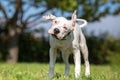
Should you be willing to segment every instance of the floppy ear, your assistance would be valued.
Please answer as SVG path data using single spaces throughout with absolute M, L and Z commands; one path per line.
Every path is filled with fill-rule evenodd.
M 76 19 L 77 18 L 76 13 L 76 9 L 72 15 L 72 20 L 71 18 L 72 24 L 72 26 L 75 27 Z
M 48 19 L 53 20 L 57 17 L 53 16 L 55 15 L 50 14 L 43 16 L 44 19 Z

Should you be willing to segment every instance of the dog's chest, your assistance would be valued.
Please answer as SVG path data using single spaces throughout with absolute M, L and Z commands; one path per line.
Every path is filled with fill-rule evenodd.
M 63 49 L 68 48 L 72 46 L 72 40 L 61 40 L 59 41 L 60 40 L 56 41 L 56 47 L 61 48 L 65 48 Z
M 65 48 L 63 49 L 67 48 L 70 48 L 72 45 L 72 41 L 61 41 L 63 42 L 59 41 L 61 42 L 57 43 L 57 46 L 60 48 Z
M 53 43 L 50 45 L 56 48 L 63 49 L 71 49 L 72 47 L 73 38 L 69 38 L 68 40 L 59 40 L 52 38 L 50 41 L 50 43 Z

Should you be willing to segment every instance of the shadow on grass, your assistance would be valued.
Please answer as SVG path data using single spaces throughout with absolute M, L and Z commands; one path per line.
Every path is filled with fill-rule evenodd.
M 85 76 L 80 77 L 83 79 L 81 80 L 92 80 L 92 77 L 91 76 L 87 77 Z
M 56 79 L 54 80 L 58 79 L 56 80 L 92 80 L 92 77 L 91 76 L 87 77 L 86 76 L 82 76 L 78 78 L 74 78 L 76 77 L 74 75 L 70 75 L 66 77 L 60 73 L 55 73 L 54 78 L 53 76 L 52 80 Z

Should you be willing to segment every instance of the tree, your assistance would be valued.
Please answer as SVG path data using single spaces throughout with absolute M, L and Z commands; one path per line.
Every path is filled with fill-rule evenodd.
M 101 13 L 99 10 L 101 7 L 109 3 L 111 3 L 111 5 L 115 5 L 119 0 L 114 1 L 104 0 L 85 0 L 1 0 L 0 3 L 0 11 L 1 11 L 3 16 L 0 16 L 1 17 L 0 19 L 3 19 L 3 21 L 0 21 L 1 26 L 0 27 L 0 35 L 1 33 L 3 38 L 3 36 L 7 38 L 6 40 L 7 40 L 9 46 L 8 51 L 9 54 L 7 58 L 7 61 L 12 63 L 16 63 L 18 58 L 19 46 L 19 39 L 23 33 L 24 29 L 31 23 L 32 23 L 41 18 L 42 15 L 49 12 L 50 11 L 52 12 L 57 11 L 61 12 L 61 15 L 65 16 L 64 12 L 65 13 L 70 13 L 74 10 L 77 9 L 78 13 L 78 17 L 80 17 L 88 20 L 91 21 L 99 20 L 100 17 L 105 16 L 105 15 L 110 13 L 111 14 L 110 10 L 109 12 L 110 7 L 106 7 Z M 38 12 L 33 14 L 28 14 L 27 17 L 26 15 L 31 8 L 35 8 L 42 9 Z M 113 14 L 118 14 L 120 11 L 120 7 L 116 7 L 118 8 L 111 13 Z M 66 16 L 68 17 L 72 16 L 70 15 Z M 58 13 L 53 13 L 56 14 Z M 27 18 L 25 18 L 26 16 Z

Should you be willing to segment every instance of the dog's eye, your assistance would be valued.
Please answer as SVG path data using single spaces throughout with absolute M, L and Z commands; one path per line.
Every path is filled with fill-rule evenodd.
M 64 26 L 63 28 L 66 30 L 67 30 L 67 27 Z
M 54 22 L 57 23 L 57 21 Z
M 57 24 L 59 22 L 55 20 L 54 19 L 54 23 Z

